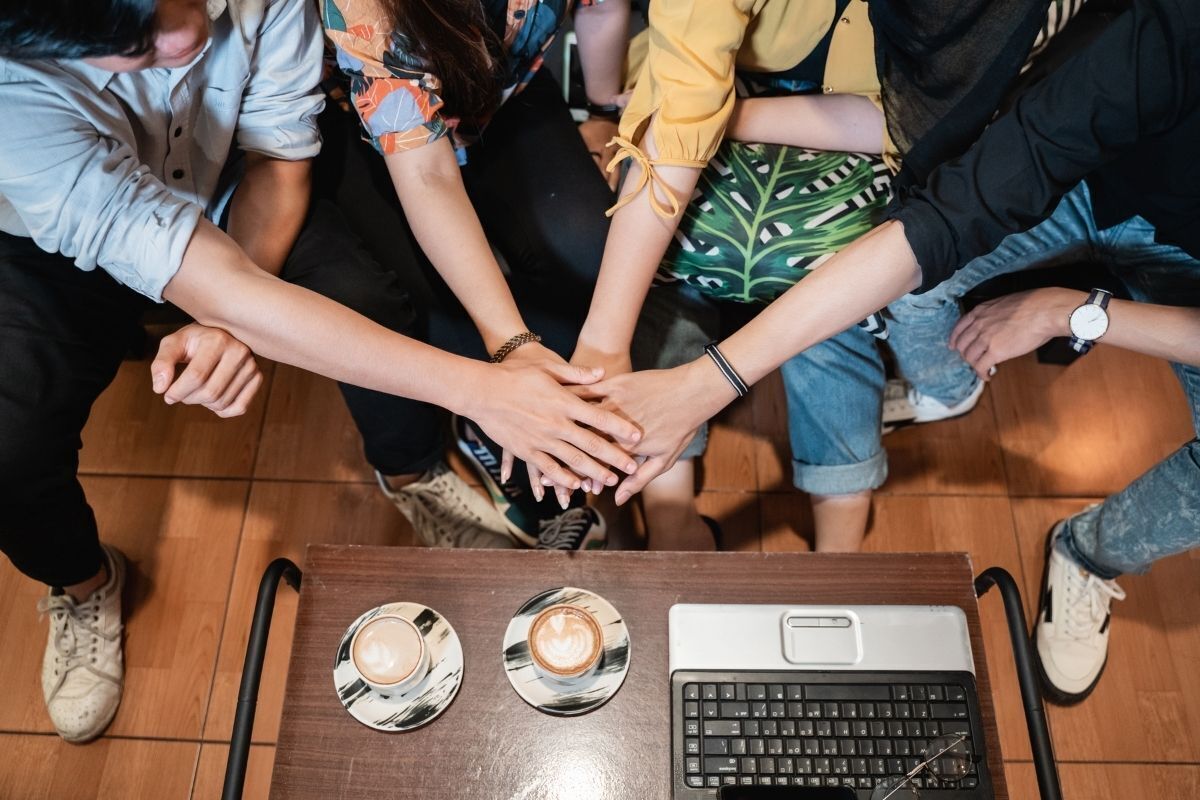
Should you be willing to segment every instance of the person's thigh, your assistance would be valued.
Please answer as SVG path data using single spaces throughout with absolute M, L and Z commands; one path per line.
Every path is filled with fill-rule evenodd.
M 500 250 L 510 271 L 510 282 L 519 306 L 531 328 L 541 334 L 548 347 L 569 358 L 590 303 L 608 230 L 605 212 L 615 199 L 583 143 L 556 81 L 542 69 L 522 92 L 506 101 L 485 131 L 482 140 L 468 148 L 463 175 L 469 194 L 490 241 Z
M 994 251 L 969 262 L 940 285 L 925 293 L 907 295 L 889 305 L 889 343 L 901 374 L 923 393 L 949 405 L 957 404 L 970 394 L 977 380 L 973 370 L 948 344 L 950 335 L 960 316 L 959 300 L 971 289 L 998 275 L 1095 258 L 1097 237 L 1086 184 L 1081 183 L 1064 197 L 1049 218 L 1028 231 L 1007 236 Z
M 21 572 L 50 585 L 72 585 L 93 576 L 101 563 L 95 520 L 77 478 L 80 437 L 94 401 L 111 382 L 126 351 L 140 336 L 139 318 L 150 302 L 119 284 L 102 271 L 82 272 L 65 257 L 44 253 L 31 240 L 0 234 L 0 546 Z M 148 375 L 145 390 L 150 391 Z
M 636 326 L 631 348 L 632 367 L 636 370 L 673 368 L 694 360 L 702 354 L 704 346 L 718 337 L 720 330 L 720 309 L 716 304 L 693 289 L 682 284 L 654 285 L 648 293 Z M 700 457 L 706 449 L 708 425 L 706 421 L 699 429 L 679 458 L 688 459 Z
M 385 327 L 404 335 L 412 335 L 417 316 L 408 294 L 397 273 L 379 264 L 348 226 L 344 215 L 330 200 L 316 199 L 301 234 L 283 269 L 282 278 L 339 303 Z M 442 457 L 447 429 L 445 414 L 435 406 L 347 384 L 339 384 L 351 414 L 362 435 L 367 460 L 384 475 L 404 475 L 422 473 Z
M 882 399 L 885 380 L 884 368 L 873 336 L 857 325 L 787 360 L 781 367 L 787 398 L 788 422 L 794 461 L 794 483 L 800 490 L 817 495 L 851 494 L 878 488 L 887 478 L 887 460 L 881 442 Z

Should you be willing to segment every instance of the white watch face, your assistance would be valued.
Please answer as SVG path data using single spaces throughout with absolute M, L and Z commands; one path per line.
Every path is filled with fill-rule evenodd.
M 1095 304 L 1088 303 L 1077 308 L 1070 315 L 1070 328 L 1073 336 L 1086 341 L 1094 341 L 1100 338 L 1107 330 L 1109 322 L 1106 310 Z

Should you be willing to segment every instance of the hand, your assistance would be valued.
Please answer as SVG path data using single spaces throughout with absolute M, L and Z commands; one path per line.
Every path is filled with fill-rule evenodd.
M 992 369 L 998 364 L 1036 349 L 1053 337 L 1069 335 L 1069 318 L 1071 311 L 1084 301 L 1083 293 L 1059 288 L 1046 288 L 1016 293 L 983 303 L 961 318 L 950 335 L 949 346 L 957 350 L 983 380 L 988 380 Z
M 556 353 L 538 342 L 530 342 L 516 349 L 505 359 L 505 363 L 519 363 L 538 368 L 557 379 L 561 367 L 567 363 Z M 540 502 L 544 498 L 544 488 L 553 488 L 560 505 L 565 511 L 569 506 L 572 489 L 555 483 L 542 475 L 541 471 L 533 464 L 526 462 L 526 469 L 531 489 L 535 498 Z M 504 484 L 510 479 L 515 458 L 511 452 L 506 449 L 502 451 L 501 468 L 501 480 Z M 592 491 L 592 483 L 590 478 L 583 477 L 580 486 L 585 492 Z M 598 364 L 576 364 L 590 373 Z M 595 493 L 599 493 L 601 485 L 597 483 Z
M 592 384 L 602 377 L 603 370 L 590 370 L 566 364 L 533 366 L 507 358 L 502 364 L 486 365 L 489 381 L 475 394 L 474 403 L 462 412 L 480 425 L 491 438 L 554 484 L 571 491 L 580 488 L 582 479 L 589 479 L 596 485 L 616 485 L 619 477 L 603 465 L 608 464 L 630 475 L 637 471 L 637 463 L 628 453 L 642 437 L 638 427 L 616 414 L 579 399 L 562 384 Z M 540 480 L 535 482 L 535 495 L 540 496 Z
M 700 425 L 738 396 L 736 392 L 709 359 L 706 357 L 669 370 L 650 370 L 616 376 L 591 385 L 574 387 L 575 394 L 599 402 L 602 408 L 618 411 L 623 415 L 640 423 L 646 432 L 633 451 L 645 459 L 634 474 L 624 480 L 618 488 L 615 499 L 618 505 L 622 505 L 659 475 L 672 467 Z
M 166 337 L 161 341 L 157 355 L 151 365 L 153 392 L 164 395 L 166 404 L 201 405 L 224 419 L 244 414 L 263 381 L 263 376 L 249 348 L 224 330 L 193 323 Z M 179 376 L 174 376 L 178 364 L 188 365 Z
M 608 172 L 607 167 L 616 154 L 617 147 L 608 145 L 618 133 L 618 126 L 615 121 L 593 118 L 589 118 L 577 127 L 587 149 L 592 156 L 609 186 L 615 193 L 619 179 L 619 171 Z
M 610 353 L 594 349 L 585 344 L 577 343 L 577 347 L 571 358 L 571 364 L 587 368 L 599 367 L 603 369 L 605 377 L 609 378 L 628 373 L 632 371 L 631 358 L 628 350 Z M 604 487 L 598 484 L 594 485 L 586 478 L 581 485 L 583 491 L 599 495 Z

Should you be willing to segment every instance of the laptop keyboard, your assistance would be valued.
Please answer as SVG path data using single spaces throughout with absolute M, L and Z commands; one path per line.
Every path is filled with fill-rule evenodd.
M 710 798 L 725 784 L 820 787 L 849 786 L 866 799 L 877 782 L 889 776 L 906 774 L 920 762 L 929 740 L 962 733 L 973 758 L 969 774 L 953 784 L 941 783 L 925 770 L 912 781 L 922 794 L 937 798 L 975 798 L 992 797 L 985 763 L 975 747 L 982 742 L 973 676 L 961 673 L 742 673 L 676 672 L 672 679 L 673 757 L 677 798 Z

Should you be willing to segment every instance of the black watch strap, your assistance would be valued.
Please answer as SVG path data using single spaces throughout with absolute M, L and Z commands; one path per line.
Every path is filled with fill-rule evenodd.
M 622 107 L 616 104 L 596 104 L 588 101 L 586 105 L 586 110 L 590 117 L 617 122 L 620 118 L 623 110 Z

